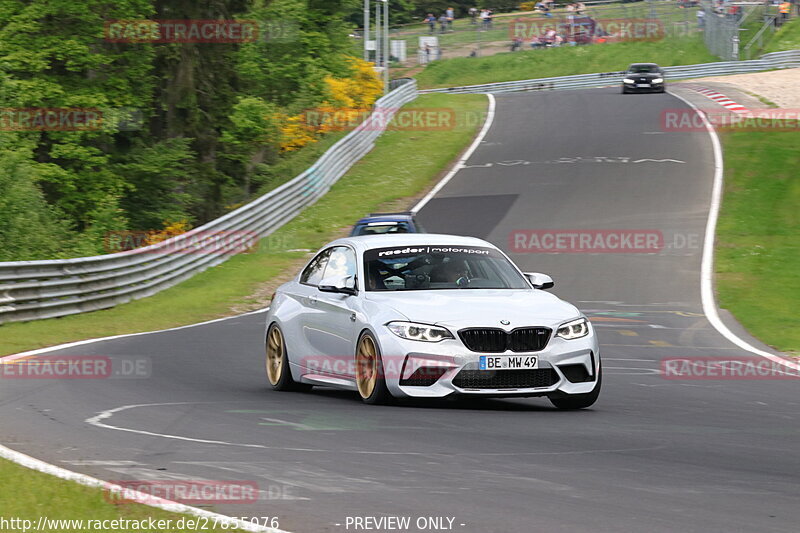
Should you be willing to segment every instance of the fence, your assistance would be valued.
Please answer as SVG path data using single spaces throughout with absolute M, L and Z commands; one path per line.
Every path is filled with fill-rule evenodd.
M 766 44 L 778 28 L 781 22 L 781 14 L 766 14 L 762 25 L 749 40 L 741 50 L 740 58 L 745 59 L 749 59 L 761 52 Z
M 704 38 L 706 45 L 710 52 L 724 60 L 748 59 L 761 52 L 765 43 L 765 37 L 771 36 L 778 24 L 778 6 L 759 2 L 737 2 L 718 7 L 708 1 L 703 4 L 705 15 L 703 23 L 704 27 Z M 733 13 L 732 9 L 739 10 Z
M 235 250 L 273 232 L 319 198 L 355 163 L 371 150 L 375 140 L 398 108 L 415 99 L 418 94 L 415 81 L 408 81 L 376 102 L 372 117 L 380 120 L 367 120 L 329 149 L 313 166 L 297 177 L 254 201 L 187 233 L 151 246 L 114 254 L 63 260 L 0 262 L 0 323 L 57 317 L 102 309 L 157 293 L 229 258 Z M 215 246 L 214 240 L 221 238 L 225 245 L 222 249 Z
M 600 87 L 620 84 L 624 72 L 610 72 L 546 78 L 544 78 L 458 87 L 424 90 L 419 93 L 500 93 L 520 91 L 559 90 Z M 800 50 L 769 53 L 756 60 L 720 62 L 682 66 L 664 67 L 665 72 L 669 80 L 687 79 L 712 76 L 758 72 L 767 70 L 800 67 Z
M 485 56 L 509 51 L 515 34 L 514 25 L 519 19 L 525 20 L 530 27 L 536 26 L 540 28 L 551 26 L 562 29 L 569 25 L 570 15 L 562 6 L 552 11 L 548 18 L 541 13 L 519 13 L 496 15 L 490 25 L 484 25 L 478 18 L 474 22 L 468 17 L 454 19 L 453 25 L 446 25 L 443 31 L 439 23 L 434 24 L 433 32 L 426 24 L 417 23 L 397 26 L 390 29 L 392 41 L 406 41 L 407 60 L 401 64 L 395 63 L 395 67 L 412 67 L 432 61 L 456 57 Z M 615 1 L 587 3 L 585 15 L 597 21 L 610 20 L 654 20 L 663 26 L 664 38 L 671 39 L 693 34 L 698 30 L 696 13 L 697 7 L 685 7 L 679 2 L 667 0 L 650 0 L 626 3 Z M 362 34 L 356 31 L 356 45 L 363 46 Z M 429 40 L 419 39 L 434 37 L 435 43 Z M 431 44 L 428 48 L 421 42 Z

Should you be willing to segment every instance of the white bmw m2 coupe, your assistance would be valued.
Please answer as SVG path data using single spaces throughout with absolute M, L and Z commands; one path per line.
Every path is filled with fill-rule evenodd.
M 266 371 L 269 382 L 275 390 L 297 390 L 319 385 L 357 391 L 365 403 L 386 403 L 394 398 L 463 395 L 494 397 L 546 396 L 560 409 L 579 409 L 593 405 L 601 389 L 601 361 L 593 326 L 577 308 L 545 291 L 554 285 L 549 275 L 521 272 L 504 253 L 490 243 L 475 238 L 430 234 L 406 234 L 351 237 L 333 241 L 320 250 L 295 279 L 277 288 L 266 319 Z

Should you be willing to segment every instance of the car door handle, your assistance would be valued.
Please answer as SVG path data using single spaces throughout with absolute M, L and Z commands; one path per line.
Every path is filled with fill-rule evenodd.
M 356 313 L 351 313 L 350 318 L 351 321 L 354 322 L 355 322 L 357 317 L 356 318 Z
M 318 301 L 317 297 L 313 296 L 308 297 L 309 305 L 313 306 L 317 306 L 316 305 Z

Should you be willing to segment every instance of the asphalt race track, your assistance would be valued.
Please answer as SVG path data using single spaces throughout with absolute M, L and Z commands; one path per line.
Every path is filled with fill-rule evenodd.
M 262 490 L 258 503 L 214 506 L 215 510 L 235 516 L 278 516 L 281 529 L 296 532 L 346 531 L 347 516 L 397 516 L 453 518 L 453 530 L 466 533 L 510 532 L 797 532 L 800 521 L 800 408 L 798 380 L 666 380 L 659 372 L 663 357 L 748 357 L 713 329 L 701 313 L 699 268 L 714 165 L 710 139 L 705 132 L 661 132 L 661 110 L 687 107 L 670 94 L 620 95 L 616 89 L 501 95 L 493 127 L 466 165 L 419 214 L 430 231 L 476 235 L 502 246 L 524 270 L 550 273 L 556 279 L 555 293 L 581 307 L 598 329 L 604 357 L 604 391 L 593 409 L 576 412 L 557 412 L 546 399 L 423 402 L 394 407 L 365 407 L 354 394 L 317 389 L 310 393 L 270 392 L 263 369 L 263 314 L 254 314 L 201 326 L 96 343 L 65 350 L 60 354 L 110 356 L 116 363 L 143 359 L 151 365 L 149 379 L 49 380 L 3 380 L 0 386 L 0 422 L 5 445 L 66 468 L 105 479 L 254 480 Z M 600 230 L 661 232 L 663 246 L 651 253 L 536 253 L 512 247 L 514 233 L 526 230 Z

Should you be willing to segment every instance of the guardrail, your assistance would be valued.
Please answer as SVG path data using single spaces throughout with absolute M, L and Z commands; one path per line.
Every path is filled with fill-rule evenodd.
M 252 202 L 186 233 L 154 245 L 121 253 L 62 260 L 0 262 L 0 323 L 58 317 L 106 308 L 157 293 L 231 257 L 236 251 L 273 232 L 322 196 L 354 164 L 371 150 L 377 137 L 383 132 L 388 121 L 400 107 L 418 97 L 416 82 L 409 80 L 376 102 L 371 116 L 322 155 L 313 166 L 295 178 Z
M 552 90 L 563 90 L 600 87 L 619 84 L 624 73 L 620 71 L 534 79 L 467 86 L 424 90 L 419 93 L 501 93 L 523 91 Z M 720 62 L 693 65 L 664 67 L 669 80 L 689 79 L 703 77 L 758 72 L 767 70 L 800 67 L 800 49 L 766 54 L 756 60 Z

